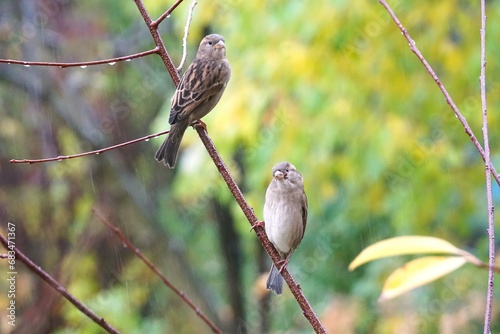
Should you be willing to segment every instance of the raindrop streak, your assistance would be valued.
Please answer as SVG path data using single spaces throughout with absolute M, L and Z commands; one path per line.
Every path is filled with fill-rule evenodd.
M 26 64 L 24 64 L 24 67 L 30 67 L 32 65 Z
M 94 173 L 90 172 L 90 177 L 92 188 L 93 193 L 95 193 L 95 187 L 94 183 L 93 174 Z
M 133 59 L 127 59 L 124 61 L 129 62 Z
M 83 69 L 87 68 L 87 65 L 83 65 L 81 66 L 79 67 Z
M 112 66 L 116 64 L 116 62 L 112 62 L 108 63 L 108 65 Z
M 145 139 L 146 142 L 150 141 L 149 140 L 149 138 Z

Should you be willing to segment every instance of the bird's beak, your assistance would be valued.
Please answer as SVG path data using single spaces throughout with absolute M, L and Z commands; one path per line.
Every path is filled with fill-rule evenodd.
M 225 48 L 225 46 L 224 41 L 221 40 L 217 43 L 216 43 L 214 47 L 215 47 L 215 49 Z
M 277 171 L 274 173 L 274 177 L 279 180 L 280 180 L 284 178 L 284 173 L 281 172 L 281 171 Z

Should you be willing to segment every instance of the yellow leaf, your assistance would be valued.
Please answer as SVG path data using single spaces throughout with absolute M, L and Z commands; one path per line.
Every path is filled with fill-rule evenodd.
M 457 269 L 467 262 L 467 258 L 460 256 L 428 256 L 410 261 L 403 266 L 397 269 L 389 276 L 384 285 L 379 301 L 380 302 L 391 299 L 417 287 L 424 285 L 441 277 Z
M 452 244 L 445 240 L 433 237 L 421 236 L 402 236 L 383 240 L 381 241 L 369 246 L 365 249 L 350 263 L 349 268 L 350 271 L 365 263 L 378 259 L 391 256 L 428 253 L 442 253 L 459 255 L 463 255 L 464 251 L 452 245 Z

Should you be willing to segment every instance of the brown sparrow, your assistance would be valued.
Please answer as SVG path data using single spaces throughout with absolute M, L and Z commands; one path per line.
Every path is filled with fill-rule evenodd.
M 176 164 L 179 148 L 182 138 L 187 127 L 198 121 L 212 110 L 220 99 L 231 76 L 231 71 L 228 60 L 226 58 L 226 50 L 223 36 L 216 34 L 212 34 L 203 38 L 198 49 L 196 57 L 184 74 L 171 100 L 171 107 L 169 119 L 171 126 L 169 134 L 167 138 L 156 153 L 155 158 L 159 162 L 163 160 L 165 164 L 170 168 L 174 168 Z
M 286 266 L 291 255 L 298 246 L 303 237 L 307 221 L 307 214 L 308 206 L 307 199 L 304 189 L 303 178 L 293 165 L 288 162 L 280 162 L 272 168 L 273 178 L 266 192 L 264 210 L 264 223 L 266 233 L 269 239 L 273 244 L 284 261 L 279 270 L 273 263 L 271 268 L 267 282 L 267 288 L 279 295 L 282 293 L 283 279 L 280 273 L 282 269 Z

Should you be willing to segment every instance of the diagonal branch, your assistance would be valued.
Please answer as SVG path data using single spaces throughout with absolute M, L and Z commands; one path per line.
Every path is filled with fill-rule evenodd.
M 254 212 L 244 197 L 241 191 L 229 172 L 217 150 L 214 144 L 208 135 L 205 128 L 198 123 L 194 126 L 213 161 L 231 193 L 254 230 L 260 242 L 276 266 L 279 267 L 282 260 L 272 243 L 268 239 L 263 227 L 259 226 L 254 227 L 259 221 Z M 287 283 L 292 293 L 303 311 L 304 315 L 310 323 L 316 333 L 327 333 L 302 291 L 300 287 L 289 272 L 287 267 L 284 267 L 281 273 L 282 276 Z
M 415 42 L 411 37 L 406 29 L 399 20 L 391 8 L 385 0 L 378 0 L 387 11 L 402 33 L 405 38 L 408 42 L 411 50 L 417 57 L 419 59 L 438 86 L 445 97 L 446 101 L 450 106 L 464 128 L 473 143 L 479 152 L 483 160 L 486 164 L 486 155 L 483 148 L 477 139 L 468 123 L 454 102 L 446 89 L 430 65 L 417 47 Z M 498 185 L 500 185 L 500 176 L 490 162 L 488 165 Z
M 50 275 L 44 271 L 41 267 L 34 263 L 16 247 L 5 238 L 5 236 L 0 233 L 0 243 L 7 249 L 11 251 L 13 247 L 15 252 L 15 257 L 25 264 L 29 269 L 41 278 L 83 313 L 108 332 L 111 333 L 118 334 L 121 333 L 109 324 L 102 318 L 97 315 L 85 305 L 72 295 Z
M 135 3 L 149 30 L 152 37 L 157 47 L 159 48 L 158 53 L 163 61 L 165 66 L 171 77 L 174 82 L 175 86 L 177 87 L 180 81 L 180 76 L 167 51 L 157 27 L 159 23 L 156 21 L 152 21 L 150 16 L 142 1 L 143 0 L 134 0 Z M 182 1 L 178 1 L 171 7 L 172 11 Z M 169 13 L 170 8 L 164 15 Z
M 157 28 L 159 25 L 164 19 L 169 17 L 170 15 L 178 6 L 184 0 L 177 0 L 171 7 L 156 20 L 152 22 L 152 27 Z
M 253 226 L 258 223 L 258 219 L 244 197 L 239 188 L 227 169 L 208 134 L 203 127 L 195 126 L 198 133 L 207 150 L 232 194 L 250 223 Z M 157 29 L 160 22 L 170 14 L 183 0 L 179 0 L 156 21 L 153 22 L 142 1 L 143 0 L 134 0 L 134 1 L 150 32 L 157 47 L 150 52 L 157 53 L 161 58 L 176 87 L 180 81 L 180 76 L 165 47 L 162 39 Z M 289 286 L 292 293 L 295 297 L 305 316 L 312 326 L 316 333 L 327 333 L 299 286 L 285 267 L 281 274 Z M 275 248 L 268 239 L 262 227 L 256 226 L 255 232 L 264 248 L 276 265 L 280 265 L 281 259 Z M 68 159 L 71 157 L 60 156 L 56 158 L 37 160 L 32 160 L 10 161 L 15 163 L 24 162 L 29 163 Z M 131 142 L 99 150 L 85 153 L 73 156 L 74 157 L 105 152 L 117 147 L 128 145 Z M 137 139 L 133 142 L 144 140 L 149 137 L 154 137 L 165 132 L 156 134 Z M 135 253 L 144 260 L 139 253 Z M 197 307 L 194 311 L 198 312 Z
M 241 191 L 227 169 L 208 134 L 203 127 L 195 125 L 196 130 L 229 189 L 245 215 L 252 226 L 256 224 L 258 220 L 252 209 L 246 201 Z M 170 57 L 156 28 L 155 23 L 151 19 L 142 1 L 143 0 L 134 0 L 138 9 L 147 25 L 156 44 L 160 49 L 158 53 L 162 59 L 176 87 L 180 81 L 180 77 Z M 327 333 L 299 286 L 290 274 L 286 268 L 282 272 L 283 277 L 289 286 L 300 307 L 301 307 L 305 316 L 312 326 L 316 333 Z M 261 243 L 275 264 L 278 265 L 281 260 L 276 250 L 267 237 L 262 227 L 256 227 L 255 231 Z
M 105 218 L 103 216 L 99 211 L 93 210 L 94 214 L 111 230 L 115 233 L 120 240 L 125 243 L 130 250 L 138 257 L 162 280 L 165 285 L 169 288 L 183 300 L 212 330 L 215 333 L 221 334 L 222 332 L 214 323 L 210 321 L 207 317 L 185 294 L 185 293 L 176 288 L 161 272 L 146 256 L 142 254 L 140 250 L 124 235 L 118 227 L 114 225 Z

